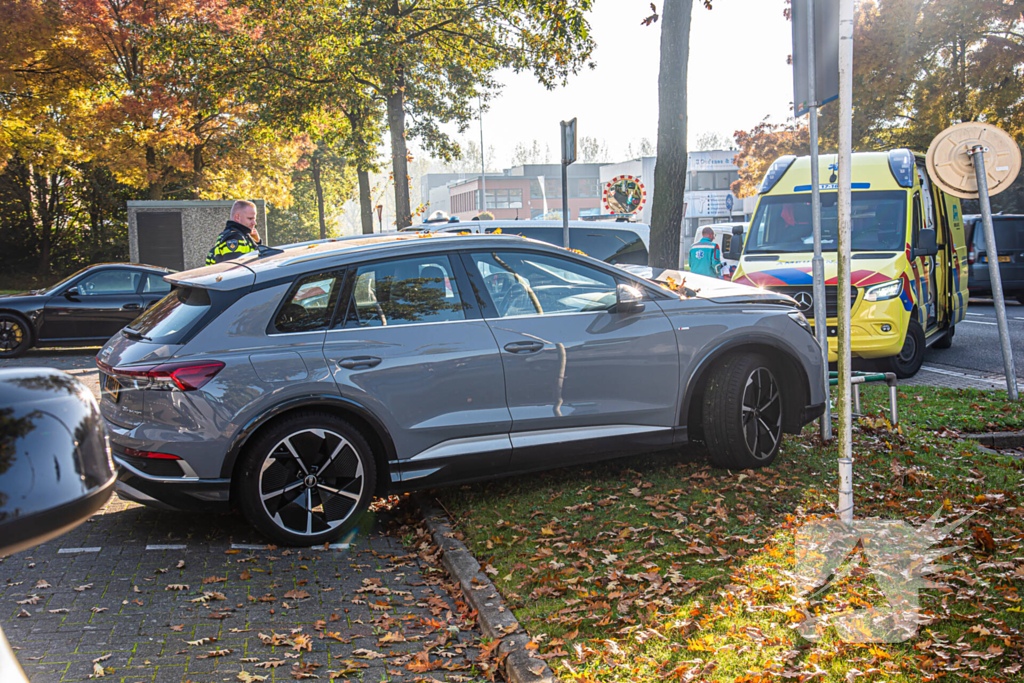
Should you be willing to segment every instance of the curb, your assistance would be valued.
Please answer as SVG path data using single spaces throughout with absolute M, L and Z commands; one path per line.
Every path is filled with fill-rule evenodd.
M 456 538 L 447 515 L 435 506 L 423 494 L 414 497 L 421 515 L 434 541 L 442 551 L 442 563 L 452 578 L 459 583 L 466 601 L 477 613 L 477 620 L 485 636 L 503 640 L 498 647 L 499 654 L 505 655 L 504 664 L 506 679 L 512 683 L 561 683 L 545 661 L 531 657 L 525 647 L 529 640 L 528 636 L 521 631 L 515 615 L 506 606 L 496 587 L 464 544 Z
M 976 441 L 982 445 L 991 448 L 1017 448 L 1024 447 L 1024 431 L 1018 432 L 998 432 L 974 434 L 968 434 L 964 435 L 965 438 Z

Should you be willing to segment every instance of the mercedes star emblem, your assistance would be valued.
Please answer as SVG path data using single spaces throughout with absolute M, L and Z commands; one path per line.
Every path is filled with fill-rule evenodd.
M 796 294 L 794 298 L 797 303 L 797 308 L 802 312 L 810 311 L 813 307 L 813 298 L 810 292 L 802 291 Z

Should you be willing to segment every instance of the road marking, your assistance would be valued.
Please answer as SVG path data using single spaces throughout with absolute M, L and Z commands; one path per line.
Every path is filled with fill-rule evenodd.
M 335 543 L 328 546 L 328 550 L 338 551 L 341 550 L 347 550 L 351 547 L 349 543 Z M 325 547 L 321 545 L 319 546 L 313 546 L 309 548 L 312 550 L 318 550 L 323 551 Z
M 971 313 L 969 312 L 965 314 L 969 316 L 974 316 L 983 317 L 983 314 L 977 313 Z
M 82 548 L 62 548 L 58 550 L 58 554 L 68 554 L 91 553 L 97 553 L 101 552 L 102 548 L 100 547 L 86 547 Z
M 231 544 L 231 550 L 265 550 L 267 546 L 263 544 L 258 545 L 256 544 L 234 544 L 235 543 Z
M 960 372 L 946 370 L 929 366 L 922 365 L 920 369 L 939 374 L 960 377 L 982 381 L 993 381 L 985 378 Z
M 963 323 L 975 324 L 990 325 L 995 326 L 998 324 L 995 322 L 987 322 L 971 320 L 962 320 Z
M 146 546 L 147 551 L 176 550 L 183 550 L 187 548 L 187 545 L 183 544 L 151 544 Z

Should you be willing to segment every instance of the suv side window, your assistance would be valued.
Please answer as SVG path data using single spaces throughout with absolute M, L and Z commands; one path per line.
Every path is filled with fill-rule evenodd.
M 279 311 L 274 321 L 274 328 L 277 333 L 293 333 L 326 330 L 332 316 L 341 283 L 342 272 L 332 272 L 309 275 L 299 280 L 286 298 L 286 303 Z
M 640 236 L 636 233 L 628 230 L 614 229 L 601 229 L 589 230 L 576 228 L 570 230 L 570 247 L 596 259 L 615 265 L 619 264 L 648 265 L 648 252 Z
M 359 266 L 354 275 L 345 315 L 336 327 L 357 328 L 466 320 L 465 305 L 460 294 L 449 257 L 443 254 L 430 254 L 412 258 L 386 261 Z
M 613 276 L 575 261 L 542 253 L 503 251 L 499 252 L 479 252 L 471 254 L 471 259 L 482 279 L 500 317 L 509 317 L 527 315 L 545 315 L 606 310 L 616 303 L 616 281 Z

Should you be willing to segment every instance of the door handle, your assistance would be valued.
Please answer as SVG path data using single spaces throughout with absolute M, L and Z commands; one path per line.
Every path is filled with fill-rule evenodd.
M 141 304 L 135 303 L 129 303 L 122 306 L 122 310 L 139 310 L 142 308 Z
M 509 343 L 504 346 L 505 350 L 513 354 L 532 353 L 539 351 L 543 348 L 544 344 L 538 341 L 532 341 L 530 342 L 515 342 Z
M 370 368 L 374 367 L 381 363 L 382 358 L 367 356 L 361 357 L 353 357 L 343 359 L 337 362 L 338 366 L 345 369 Z

